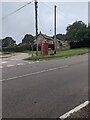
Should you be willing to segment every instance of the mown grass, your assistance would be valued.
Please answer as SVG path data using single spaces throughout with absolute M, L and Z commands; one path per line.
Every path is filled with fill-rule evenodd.
M 33 61 L 45 59 L 57 58 L 62 57 L 67 57 L 71 56 L 84 54 L 88 52 L 88 49 L 86 48 L 82 48 L 78 49 L 75 49 L 63 51 L 56 53 L 58 54 L 50 55 L 46 55 L 38 56 L 30 57 L 23 60 L 29 60 Z
M 11 54 L 10 52 L 0 52 L 0 55 L 4 55 Z
M 36 51 L 32 51 L 26 50 L 28 51 L 24 51 L 24 53 L 32 54 L 36 54 Z M 50 50 L 48 52 L 50 53 L 54 50 Z M 40 52 L 42 51 L 38 51 L 38 54 L 42 53 Z

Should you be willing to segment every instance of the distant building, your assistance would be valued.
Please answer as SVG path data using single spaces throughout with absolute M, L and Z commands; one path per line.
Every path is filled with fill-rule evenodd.
M 44 43 L 46 41 L 48 44 L 48 48 L 51 48 L 53 51 L 54 47 L 54 37 L 46 36 L 48 35 L 43 34 L 40 32 L 37 37 L 39 47 L 40 45 L 41 47 L 41 43 Z M 68 44 L 66 41 L 63 41 L 59 39 L 56 39 L 56 47 L 57 51 L 59 51 L 63 49 L 69 49 Z M 34 45 L 36 45 L 36 38 L 34 38 Z
M 41 33 L 40 31 L 40 35 L 39 33 L 37 37 L 38 43 L 40 46 L 41 44 L 41 43 L 46 41 L 48 44 L 49 45 L 53 45 L 54 43 L 54 39 L 53 38 Z M 35 37 L 34 44 L 36 44 L 36 39 Z

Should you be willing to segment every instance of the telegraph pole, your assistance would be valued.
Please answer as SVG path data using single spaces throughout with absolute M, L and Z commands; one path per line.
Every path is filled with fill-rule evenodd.
M 56 54 L 56 49 L 57 47 L 56 43 L 57 45 L 56 40 L 56 4 L 54 7 L 54 54 Z
M 38 6 L 38 2 L 39 1 L 35 0 L 35 21 L 36 33 L 36 56 L 38 56 L 38 41 L 37 37 L 38 33 L 38 21 L 37 14 L 38 16 L 37 10 Z

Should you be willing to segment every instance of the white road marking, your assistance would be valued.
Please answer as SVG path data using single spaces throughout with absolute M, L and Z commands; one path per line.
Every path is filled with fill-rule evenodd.
M 37 64 L 39 61 L 36 61 Z
M 3 64 L 7 63 L 9 61 L 2 61 L 4 62 L 0 62 Z
M 29 62 L 29 64 L 32 64 L 32 62 Z
M 22 63 L 18 63 L 20 64 L 16 64 L 19 65 L 25 65 Z
M 52 68 L 47 70 L 43 70 L 41 71 L 28 74 L 22 75 L 23 76 L 18 76 L 14 77 L 1 80 L 0 81 L 2 81 L 2 82 L 11 80 L 20 78 L 29 76 L 38 74 L 47 72 L 52 71 L 59 69 L 66 68 L 69 66 L 67 65 L 59 67 L 55 68 Z
M 18 66 L 22 65 L 26 65 L 23 63 L 19 63 L 14 65 L 10 64 L 12 65 L 3 66 L 3 68 L 10 67 Z M 27 64 L 33 64 L 35 62 L 30 62 Z M 2 68 L 1 66 L 0 68 Z
M 12 67 L 16 65 L 14 65 L 7 65 L 7 67 Z
M 89 104 L 89 101 L 87 101 L 82 104 L 76 107 L 63 115 L 59 117 L 61 120 L 63 120 L 67 118 L 72 114 L 79 111 L 79 110 L 83 108 Z

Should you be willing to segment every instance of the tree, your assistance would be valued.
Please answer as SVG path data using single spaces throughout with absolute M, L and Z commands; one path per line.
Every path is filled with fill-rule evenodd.
M 90 24 L 88 27 L 88 39 L 90 42 Z
M 72 42 L 77 42 L 86 40 L 88 36 L 88 31 L 87 26 L 84 22 L 80 21 L 77 21 L 75 22 L 71 25 L 68 26 L 66 30 L 67 31 L 66 34 L 66 40 Z
M 34 41 L 34 37 L 32 35 L 26 34 L 22 41 L 22 45 L 23 44 L 29 45 L 33 52 Z
M 90 49 L 90 25 L 89 23 L 88 30 L 88 46 Z
M 34 39 L 34 37 L 32 35 L 26 34 L 24 38 L 22 40 L 22 44 L 28 44 L 33 43 Z
M 57 33 L 56 38 L 60 40 L 65 41 L 65 34 L 58 34 Z M 54 35 L 52 38 L 54 39 Z
M 2 47 L 16 46 L 14 45 L 16 45 L 16 41 L 12 39 L 14 38 L 11 37 L 7 37 L 3 39 L 2 40 Z

